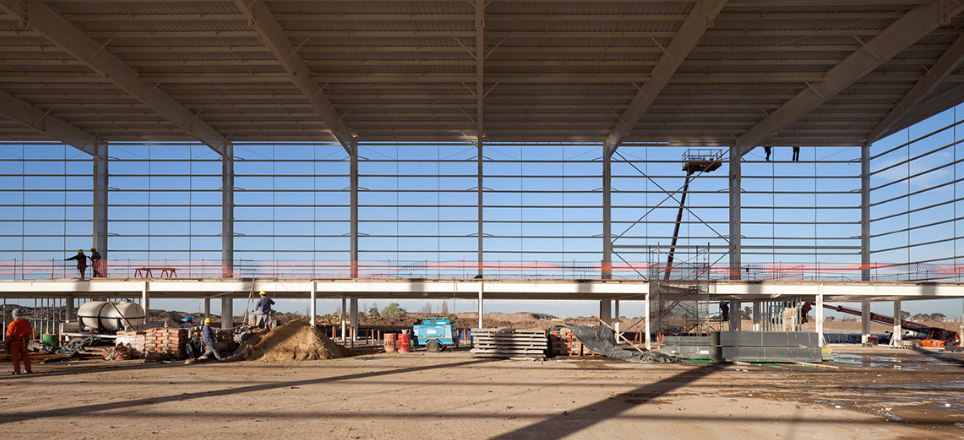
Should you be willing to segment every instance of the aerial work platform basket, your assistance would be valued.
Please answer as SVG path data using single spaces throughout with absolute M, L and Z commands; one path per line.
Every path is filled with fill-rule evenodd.
M 683 166 L 682 171 L 686 171 L 688 175 L 703 172 L 710 172 L 719 168 L 722 164 L 722 160 L 723 150 L 719 149 L 689 149 L 684 152 L 683 157 Z

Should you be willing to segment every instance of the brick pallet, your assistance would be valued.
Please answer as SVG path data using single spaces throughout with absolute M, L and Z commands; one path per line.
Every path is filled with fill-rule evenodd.
M 116 346 L 125 345 L 130 347 L 130 355 L 132 359 L 140 358 L 144 356 L 146 346 L 145 339 L 146 331 L 117 331 Z
M 535 329 L 522 330 L 516 329 L 472 329 L 473 341 L 473 348 L 470 353 L 475 357 L 513 358 L 517 357 L 530 358 L 544 358 L 549 348 L 549 343 L 545 330 Z
M 550 354 L 557 356 L 580 356 L 591 353 L 585 349 L 582 343 L 575 337 L 570 329 L 565 327 L 556 331 L 550 332 L 549 336 L 551 348 Z
M 145 332 L 145 341 L 144 352 L 145 360 L 149 362 L 169 359 L 180 360 L 186 358 L 186 346 L 188 339 L 188 334 L 186 329 L 166 328 L 160 328 L 158 329 L 147 329 Z

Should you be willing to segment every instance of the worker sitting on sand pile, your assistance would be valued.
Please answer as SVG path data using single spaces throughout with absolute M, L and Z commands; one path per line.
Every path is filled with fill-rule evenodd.
M 271 299 L 267 297 L 265 292 L 261 290 L 259 302 L 258 300 L 253 311 L 258 318 L 258 327 L 263 328 L 268 328 L 268 320 L 270 319 L 271 307 L 275 302 Z
M 202 330 L 202 341 L 206 349 L 205 353 L 198 359 L 207 360 L 209 355 L 213 355 L 218 361 L 223 360 L 218 350 L 215 333 L 209 324 L 211 323 L 211 319 L 206 317 Z

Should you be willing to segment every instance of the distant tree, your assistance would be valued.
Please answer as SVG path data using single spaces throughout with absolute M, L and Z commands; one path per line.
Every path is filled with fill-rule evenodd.
M 426 304 L 422 307 L 421 312 L 421 313 L 430 314 L 432 313 L 432 307 L 430 302 L 426 302 Z
M 930 315 L 919 313 L 912 316 L 911 317 L 912 320 L 917 321 L 928 321 L 930 317 Z
M 911 317 L 911 313 L 906 311 L 901 311 L 900 314 L 901 319 L 906 320 L 910 318 Z
M 942 313 L 937 312 L 939 313 L 933 313 L 929 315 L 929 317 L 931 321 L 940 322 L 944 321 L 946 317 L 947 316 Z
M 744 320 L 752 320 L 752 308 L 748 306 L 741 311 L 741 319 Z
M 441 305 L 440 314 L 444 316 L 448 315 L 449 313 L 448 304 L 447 306 L 447 301 L 443 300 Z
M 826 316 L 826 321 L 834 321 L 837 319 L 833 316 L 828 316 L 827 318 Z
M 407 313 L 404 308 L 401 308 L 398 303 L 392 302 L 387 307 L 383 308 L 380 312 L 380 316 L 385 317 L 396 318 L 400 318 L 405 317 Z

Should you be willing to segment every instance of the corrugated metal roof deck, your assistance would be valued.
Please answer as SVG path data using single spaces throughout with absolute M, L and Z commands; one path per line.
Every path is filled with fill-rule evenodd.
M 315 105 L 328 106 L 358 141 L 455 141 L 477 136 L 479 111 L 477 84 L 482 83 L 482 130 L 487 142 L 606 142 L 636 108 L 644 110 L 620 142 L 664 142 L 727 145 L 789 106 L 795 96 L 815 92 L 814 85 L 845 78 L 844 87 L 815 107 L 797 110 L 757 144 L 856 145 L 871 137 L 889 112 L 902 112 L 892 131 L 964 101 L 958 62 L 911 110 L 897 105 L 961 37 L 964 18 L 932 16 L 933 25 L 916 40 L 893 43 L 896 53 L 865 72 L 835 72 L 835 68 L 859 51 L 867 51 L 876 38 L 928 1 L 849 1 L 733 0 L 715 14 L 701 1 L 489 1 L 484 8 L 484 26 L 478 29 L 475 4 L 463 1 L 266 1 L 267 8 L 295 51 L 281 55 L 260 32 L 266 25 L 250 19 L 236 1 L 153 1 L 61 0 L 45 4 L 138 75 L 153 93 L 163 93 L 224 136 L 241 141 L 335 140 Z M 97 53 L 86 59 L 65 49 L 65 42 L 20 18 L 19 1 L 0 1 L 0 91 L 106 140 L 195 139 L 160 109 L 127 91 L 101 72 Z M 293 59 L 305 66 L 323 93 L 306 97 L 285 65 Z M 691 50 L 673 52 L 688 18 L 713 24 L 692 34 L 698 41 Z M 48 139 L 39 131 L 4 120 L 2 139 Z M 661 79 L 670 65 L 668 79 L 646 105 L 635 104 L 645 83 Z M 479 35 L 484 49 L 480 64 L 475 53 Z

